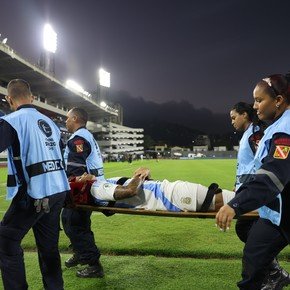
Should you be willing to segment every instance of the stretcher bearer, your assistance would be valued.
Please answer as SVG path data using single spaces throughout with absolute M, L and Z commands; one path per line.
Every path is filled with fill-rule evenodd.
M 99 147 L 92 134 L 86 129 L 86 125 L 88 118 L 87 112 L 80 108 L 72 108 L 67 115 L 66 126 L 69 132 L 73 133 L 68 142 L 65 150 L 64 157 L 66 165 L 67 175 L 70 178 L 87 173 L 94 175 L 100 180 L 104 179 L 103 163 L 101 153 Z M 91 230 L 91 211 L 78 210 L 74 209 L 64 208 L 62 214 L 62 221 L 65 232 L 71 242 L 74 253 L 72 257 L 65 262 L 66 267 L 70 268 L 79 265 L 77 264 L 88 265 L 86 268 L 77 271 L 77 276 L 82 278 L 97 277 L 103 277 L 104 275 L 103 268 L 99 260 L 100 256 L 100 252 L 95 243 L 94 233 Z
M 60 145 L 60 130 L 50 119 L 37 111 L 31 104 L 33 100 L 29 85 L 25 80 L 16 79 L 9 82 L 7 89 L 8 93 L 6 100 L 14 112 L 0 118 L 0 152 L 8 148 L 8 164 L 7 197 L 12 201 L 0 224 L 0 265 L 4 289 L 8 290 L 17 289 L 28 289 L 26 279 L 21 241 L 28 231 L 32 228 L 37 245 L 40 269 L 42 274 L 42 279 L 45 289 L 56 290 L 63 290 L 63 283 L 60 258 L 58 248 L 60 211 L 63 206 L 64 200 L 69 187 L 64 168 Z
M 263 135 L 263 132 L 266 126 L 262 121 L 258 119 L 257 113 L 253 106 L 244 102 L 236 103 L 230 113 L 232 124 L 236 130 L 244 132 L 239 145 L 239 150 L 237 158 L 237 171 L 236 175 L 235 192 L 246 181 L 251 178 L 251 174 L 254 173 L 254 156 L 260 141 Z M 281 280 L 285 279 L 289 274 L 279 265 L 278 261 L 275 257 L 269 267 L 269 276 L 266 277 L 263 283 L 263 289 L 272 289 L 272 286 L 277 284 Z M 258 219 L 246 219 L 238 218 L 235 226 L 236 232 L 241 241 L 245 243 L 252 226 Z
M 238 154 L 236 178 L 235 189 L 236 190 L 241 186 L 243 182 L 247 181 L 247 178 L 250 177 L 253 169 L 254 156 L 258 146 L 258 144 L 261 139 L 263 135 L 263 130 L 260 128 L 256 110 L 253 107 L 253 106 L 244 102 L 240 102 L 235 104 L 230 112 L 230 115 L 232 122 L 233 127 L 238 131 L 244 133 L 240 141 Z
M 251 177 L 254 169 L 254 156 L 258 146 L 258 144 L 261 139 L 263 135 L 263 131 L 258 124 L 259 123 L 256 111 L 254 110 L 253 106 L 244 102 L 240 102 L 235 104 L 230 112 L 232 124 L 236 131 L 243 132 L 242 138 L 239 143 L 239 149 L 237 157 L 237 165 L 235 187 L 236 192 L 242 184 L 244 182 Z M 236 224 L 236 232 L 241 241 L 245 243 L 248 235 L 248 233 L 251 228 L 252 224 L 256 222 L 256 219 L 251 220 L 239 219 L 238 217 Z
M 226 230 L 231 224 L 233 217 L 253 210 L 259 208 L 260 219 L 253 226 L 249 234 L 244 250 L 243 260 L 242 281 L 238 282 L 239 289 L 270 289 L 261 285 L 267 274 L 270 264 L 280 251 L 288 245 L 290 240 L 290 153 L 290 92 L 289 83 L 283 75 L 273 75 L 264 79 L 257 84 L 254 90 L 254 107 L 257 111 L 259 119 L 273 123 L 265 130 L 264 135 L 259 144 L 254 161 L 254 173 L 249 181 L 245 182 L 238 190 L 235 198 L 231 200 L 228 204 L 222 207 L 217 214 L 216 219 L 217 224 L 222 230 Z M 285 277 L 276 284 L 271 289 L 281 289 L 290 283 L 289 275 L 285 275 Z

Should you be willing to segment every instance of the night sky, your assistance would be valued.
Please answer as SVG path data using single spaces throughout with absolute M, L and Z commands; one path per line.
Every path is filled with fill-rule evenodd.
M 0 31 L 2 39 L 8 36 L 8 44 L 22 56 L 35 63 L 38 61 L 42 47 L 42 32 L 44 23 L 49 22 L 58 34 L 58 50 L 56 54 L 56 77 L 64 81 L 68 78 L 76 80 L 88 91 L 96 89 L 96 71 L 101 66 L 110 72 L 112 89 L 127 91 L 132 97 L 141 97 L 145 100 L 160 103 L 171 101 L 185 100 L 191 103 L 195 109 L 206 108 L 216 113 L 228 112 L 234 103 L 241 100 L 252 102 L 252 91 L 256 82 L 265 76 L 274 73 L 286 73 L 290 68 L 290 1 L 268 0 L 210 0 L 206 1 L 174 0 L 54 0 L 47 1 L 36 0 L 2 0 L 0 10 Z

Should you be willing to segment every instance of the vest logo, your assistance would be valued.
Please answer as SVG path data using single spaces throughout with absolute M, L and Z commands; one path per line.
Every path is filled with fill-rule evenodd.
M 43 134 L 47 137 L 50 137 L 52 134 L 52 130 L 50 126 L 45 120 L 41 119 L 38 120 L 38 125 Z
M 63 165 L 61 161 L 60 160 L 56 160 L 54 161 L 50 161 L 42 162 L 42 165 L 44 173 L 47 172 L 49 172 L 63 169 Z
M 287 158 L 289 154 L 290 148 L 289 146 L 277 145 L 276 146 L 276 147 L 273 157 L 277 159 L 285 159 Z

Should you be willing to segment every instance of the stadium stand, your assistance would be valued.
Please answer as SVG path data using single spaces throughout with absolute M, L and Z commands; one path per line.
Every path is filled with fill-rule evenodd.
M 103 106 L 99 94 L 91 94 L 85 91 L 78 91 L 67 86 L 67 84 L 55 78 L 54 75 L 48 73 L 38 65 L 33 64 L 23 58 L 5 43 L 0 43 L 0 109 L 6 113 L 10 112 L 4 97 L 7 93 L 6 86 L 11 79 L 18 78 L 24 79 L 30 83 L 33 93 L 35 97 L 34 104 L 41 112 L 56 120 L 63 134 L 63 138 L 65 141 L 68 137 L 63 121 L 69 109 L 73 107 L 81 107 L 86 110 L 89 116 L 88 128 L 94 135 L 98 132 L 105 132 L 111 137 L 100 146 L 106 153 L 127 152 L 128 150 L 141 153 L 144 151 L 142 146 L 137 145 L 143 142 L 143 135 L 136 137 L 136 130 L 134 129 L 110 122 L 111 120 L 117 120 L 122 121 L 122 112 L 121 108 L 117 109 L 112 106 Z M 112 135 L 118 134 L 109 130 L 117 127 L 123 131 L 125 127 L 132 136 L 129 138 L 132 145 L 128 146 L 123 142 L 116 142 Z M 138 132 L 143 132 L 143 129 L 137 129 Z

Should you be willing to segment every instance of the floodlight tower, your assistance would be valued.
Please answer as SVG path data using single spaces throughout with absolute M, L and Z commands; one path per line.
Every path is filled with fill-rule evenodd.
M 110 85 L 110 73 L 106 71 L 102 68 L 100 68 L 99 71 L 99 83 L 101 86 L 108 87 L 109 89 Z
M 96 101 L 100 102 L 101 107 L 106 108 L 112 108 L 110 104 L 108 106 L 108 100 L 110 89 L 111 82 L 110 77 L 110 73 L 105 70 L 101 67 L 98 71 L 98 75 L 97 94 L 98 100 Z M 123 124 L 123 112 L 122 107 L 118 104 L 114 104 L 114 109 L 118 112 L 118 116 L 112 116 L 110 117 L 110 121 L 121 125 Z
M 98 78 L 97 89 L 97 93 L 98 101 L 106 101 L 109 93 L 110 83 L 110 73 L 106 71 L 102 68 L 101 67 L 98 71 Z
M 40 66 L 48 73 L 55 75 L 55 54 L 57 47 L 57 35 L 50 24 L 45 24 L 43 32 L 43 47 L 44 51 L 41 53 L 40 62 Z

